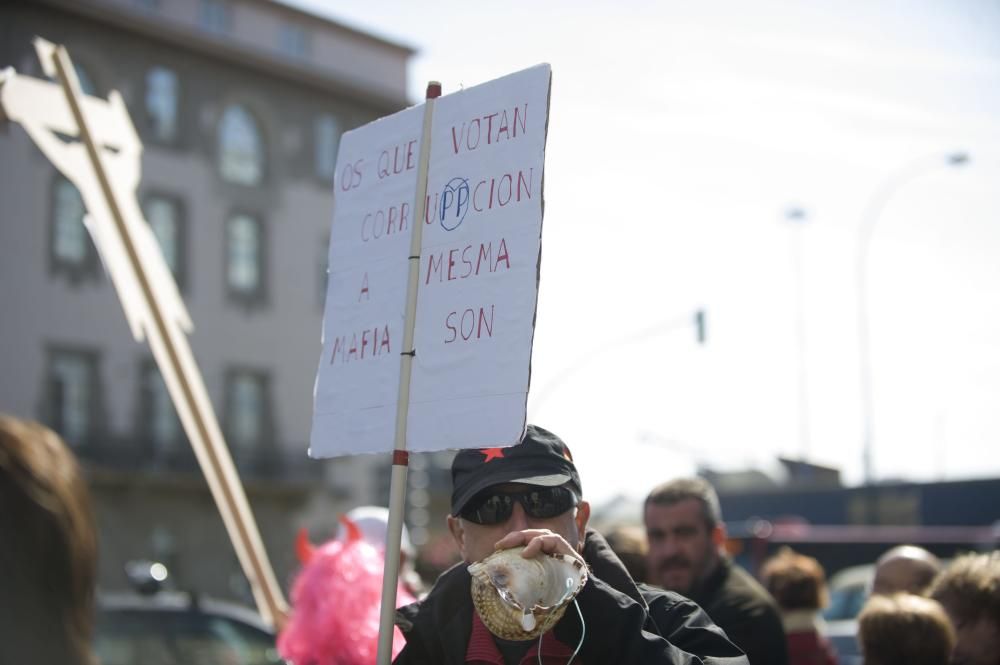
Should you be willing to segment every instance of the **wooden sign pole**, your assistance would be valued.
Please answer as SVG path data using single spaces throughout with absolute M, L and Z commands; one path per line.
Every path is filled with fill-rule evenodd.
M 392 655 L 396 594 L 400 560 L 402 526 L 405 509 L 408 463 L 408 453 L 406 449 L 406 436 L 410 391 L 410 380 L 415 350 L 413 344 L 415 326 L 423 221 L 425 217 L 426 196 L 434 101 L 441 93 L 441 83 L 431 81 L 427 88 L 416 185 L 413 228 L 411 236 L 403 344 L 401 355 L 401 370 L 397 406 L 394 449 L 392 461 L 389 514 L 381 602 L 377 665 L 389 665 Z
M 58 76 L 72 120 L 65 118 L 65 109 L 53 108 L 59 101 L 49 94 L 51 84 L 11 74 L 4 78 L 3 103 L 5 115 L 21 123 L 47 156 L 81 190 L 89 211 L 91 234 L 119 294 L 134 335 L 145 335 L 222 517 L 263 619 L 280 629 L 288 609 L 274 575 L 243 488 L 213 410 L 199 370 L 182 327 L 190 322 L 170 278 L 169 272 L 131 192 L 122 180 L 134 185 L 138 178 L 138 160 L 141 147 L 119 94 L 113 92 L 107 104 L 83 96 L 67 50 L 36 39 L 36 46 L 45 71 Z M 50 135 L 58 128 L 46 125 L 38 117 L 54 119 L 60 132 L 75 123 L 87 160 L 78 159 L 79 144 L 68 146 Z M 110 157 L 116 178 L 112 178 L 105 162 L 105 145 L 128 147 Z M 84 107 L 100 110 L 92 126 Z M 93 192 L 93 182 L 87 179 L 89 166 L 100 192 Z M 11 89 L 20 89 L 28 99 L 18 99 Z

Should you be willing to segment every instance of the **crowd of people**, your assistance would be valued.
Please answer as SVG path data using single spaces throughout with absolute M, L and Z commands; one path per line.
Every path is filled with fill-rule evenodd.
M 650 490 L 643 507 L 643 527 L 621 526 L 603 535 L 589 526 L 591 508 L 568 446 L 552 432 L 530 424 L 521 443 L 505 449 L 461 450 L 453 460 L 451 506 L 446 525 L 463 559 L 425 589 L 412 570 L 413 548 L 406 548 L 401 594 L 408 602 L 396 612 L 397 643 L 394 662 L 402 665 L 462 663 L 521 664 L 671 663 L 681 665 L 835 665 L 838 659 L 827 640 L 821 615 L 828 596 L 824 571 L 818 560 L 784 547 L 752 575 L 726 553 L 727 534 L 717 493 L 701 478 L 674 479 Z M 0 415 L 0 561 L 11 574 L 0 588 L 0 662 L 64 663 L 72 665 L 95 662 L 90 647 L 96 567 L 96 540 L 87 489 L 72 454 L 55 433 L 37 424 Z M 871 596 L 859 616 L 857 637 L 866 665 L 1000 665 L 1000 551 L 959 555 L 946 566 L 931 553 L 912 544 L 892 548 L 877 560 Z M 562 596 L 569 609 L 535 639 L 512 639 L 491 634 L 471 595 L 469 564 L 516 546 L 524 560 L 552 554 L 587 571 L 585 584 Z M 386 511 L 365 509 L 343 520 L 349 535 L 319 551 L 304 543 L 305 559 L 324 557 L 328 565 L 354 556 L 348 545 L 364 542 L 355 568 L 372 568 L 369 551 L 385 546 Z M 360 661 L 334 644 L 298 665 L 345 665 L 372 661 L 371 644 Z M 310 636 L 324 632 L 321 623 L 295 633 L 304 653 L 311 653 Z M 337 604 L 326 592 L 313 595 L 313 605 Z M 354 602 L 345 616 L 373 616 Z M 527 618 L 534 608 L 519 608 Z M 515 566 L 505 576 L 518 577 Z
M 839 659 L 826 637 L 821 612 L 828 601 L 825 571 L 816 559 L 784 547 L 765 562 L 755 577 L 726 554 L 727 533 L 716 491 L 702 478 L 673 479 L 651 490 L 643 504 L 643 529 L 626 524 L 609 530 L 606 537 L 588 526 L 590 509 L 568 447 L 557 435 L 531 425 L 520 445 L 498 451 L 464 450 L 457 455 L 452 468 L 453 494 L 448 526 L 464 560 L 441 575 L 427 596 L 397 612 L 397 623 L 407 642 L 395 663 L 691 663 L 836 665 Z M 910 544 L 891 548 L 877 560 L 870 598 L 859 617 L 857 639 L 866 665 L 1000 665 L 1000 551 L 960 555 L 946 568 L 932 553 Z M 524 545 L 523 557 L 546 553 L 573 556 L 588 564 L 592 582 L 577 597 L 578 613 L 567 613 L 554 628 L 536 641 L 502 639 L 488 634 L 469 597 L 467 565 L 496 550 Z

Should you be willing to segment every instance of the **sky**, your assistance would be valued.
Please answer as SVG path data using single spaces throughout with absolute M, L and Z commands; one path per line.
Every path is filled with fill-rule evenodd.
M 653 485 L 706 466 L 722 471 L 754 468 L 776 475 L 778 455 L 841 468 L 846 484 L 863 482 L 864 404 L 871 405 L 873 479 L 934 480 L 1000 476 L 1000 4 L 987 0 L 680 2 L 444 2 L 284 0 L 417 49 L 409 70 L 410 99 L 421 100 L 427 81 L 441 80 L 445 94 L 547 61 L 553 73 L 546 159 L 541 274 L 527 419 L 560 434 L 572 448 L 589 500 L 600 503 L 618 495 L 641 499 Z M 870 382 L 863 381 L 858 304 L 868 304 Z M 700 308 L 706 313 L 706 343 L 697 342 L 692 316 Z M 867 269 L 861 288 L 857 265 L 862 255 Z M 969 156 L 963 165 L 948 162 L 956 153 Z

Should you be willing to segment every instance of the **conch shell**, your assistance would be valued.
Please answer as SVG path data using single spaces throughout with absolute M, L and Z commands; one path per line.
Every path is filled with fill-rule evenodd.
M 471 593 L 476 610 L 491 633 L 505 640 L 526 640 L 536 638 L 551 628 L 560 620 L 567 606 L 584 586 L 588 577 L 587 566 L 577 558 L 561 554 L 553 555 L 543 554 L 530 558 L 521 557 L 523 546 L 495 552 L 479 562 L 472 564 L 467 568 L 472 578 Z

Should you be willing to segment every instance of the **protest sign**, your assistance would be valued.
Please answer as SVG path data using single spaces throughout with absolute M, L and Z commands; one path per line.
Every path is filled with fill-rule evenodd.
M 317 376 L 310 454 L 314 457 L 392 450 L 396 415 L 410 238 L 416 223 L 423 225 L 405 448 L 415 451 L 514 444 L 523 434 L 537 296 L 542 210 L 542 176 L 547 125 L 550 68 L 542 65 L 437 99 L 432 118 L 426 192 L 416 192 L 424 107 L 416 106 L 343 135 L 338 159 L 330 253 L 330 274 L 323 333 L 323 350 Z M 426 208 L 420 220 L 415 218 L 418 207 Z
M 350 453 L 387 451 L 392 449 L 400 371 L 410 237 L 415 219 L 414 207 L 419 146 L 423 115 L 421 107 L 414 107 L 347 133 L 341 138 L 335 182 L 335 205 L 329 252 L 329 275 L 323 329 L 323 349 L 316 382 L 310 456 L 321 457 Z

